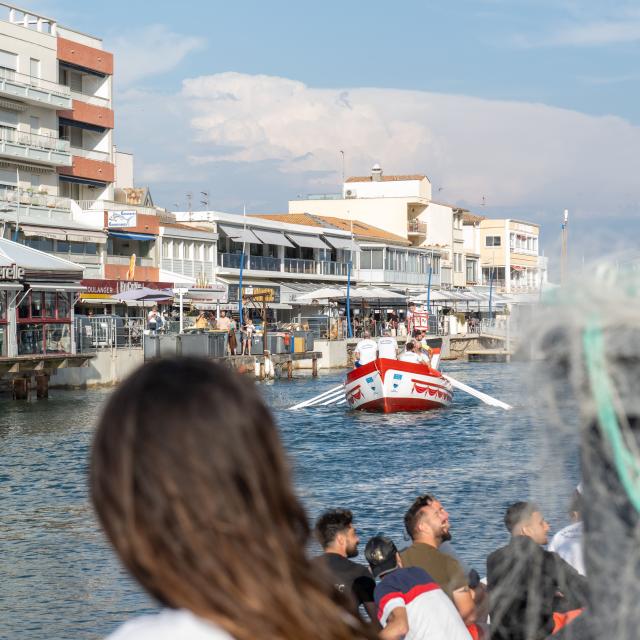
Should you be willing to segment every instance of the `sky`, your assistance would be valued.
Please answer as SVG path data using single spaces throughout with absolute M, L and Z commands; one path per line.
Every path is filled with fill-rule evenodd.
M 173 2 L 44 0 L 24 5 L 77 29 L 103 38 L 104 48 L 115 53 L 114 98 L 117 148 L 134 154 L 137 186 L 149 185 L 156 205 L 185 210 L 189 191 L 197 209 L 206 190 L 210 209 L 233 212 L 286 212 L 288 200 L 306 194 L 340 191 L 343 149 L 347 175 L 366 175 L 376 161 L 387 174 L 424 173 L 432 180 L 435 198 L 492 217 L 512 217 L 542 224 L 542 248 L 552 261 L 558 256 L 562 211 L 570 211 L 570 256 L 574 262 L 588 261 L 608 250 L 634 249 L 640 226 L 640 182 L 638 178 L 640 143 L 640 3 L 593 0 L 459 0 L 453 3 L 431 0 L 362 3 L 353 1 L 295 2 L 281 0 L 230 2 Z

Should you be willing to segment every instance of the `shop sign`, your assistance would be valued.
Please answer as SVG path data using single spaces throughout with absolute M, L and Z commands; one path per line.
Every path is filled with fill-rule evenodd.
M 141 281 L 107 280 L 101 279 L 83 279 L 80 284 L 87 289 L 80 294 L 81 300 L 100 299 L 111 299 L 113 295 L 127 291 L 145 287 L 158 290 L 173 289 L 173 283 L 167 282 Z
M 243 300 L 252 295 L 257 303 L 264 301 L 268 303 L 280 303 L 280 287 L 260 286 L 253 285 L 243 287 Z M 238 295 L 239 285 L 233 284 L 229 286 L 229 302 L 238 302 Z
M 25 272 L 24 268 L 20 267 L 14 263 L 13 265 L 0 267 L 0 281 L 9 281 L 20 280 L 24 278 Z
M 107 228 L 132 228 L 137 226 L 137 215 L 135 211 L 107 211 Z

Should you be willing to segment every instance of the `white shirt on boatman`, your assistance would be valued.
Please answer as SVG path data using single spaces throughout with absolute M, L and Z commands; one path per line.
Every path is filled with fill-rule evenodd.
M 398 346 L 397 342 L 395 338 L 391 336 L 384 336 L 378 340 L 378 356 L 381 358 L 396 359 L 397 356 Z
M 423 359 L 419 355 L 412 351 L 405 351 L 399 356 L 398 360 L 408 362 L 419 364 L 424 364 Z
M 357 343 L 355 350 L 358 356 L 358 360 L 361 366 L 362 365 L 372 362 L 377 358 L 377 343 L 373 340 L 369 338 L 366 338 Z

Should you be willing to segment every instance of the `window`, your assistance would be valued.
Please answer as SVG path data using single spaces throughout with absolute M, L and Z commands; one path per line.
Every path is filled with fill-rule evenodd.
M 40 62 L 39 60 L 34 58 L 30 58 L 30 76 L 33 78 L 40 78 Z
M 17 70 L 17 54 L 1 50 L 0 51 L 0 78 L 13 79 L 15 78 L 15 73 Z
M 363 249 L 360 258 L 360 269 L 383 269 L 383 249 Z
M 490 247 L 497 247 L 501 246 L 501 237 L 499 236 L 486 236 L 485 241 L 485 246 Z
M 477 282 L 477 266 L 478 264 L 476 260 L 466 260 L 466 282 L 471 283 Z
M 171 254 L 171 242 L 172 241 L 164 239 L 162 243 L 162 257 L 165 258 L 170 258 Z
M 179 242 L 175 239 L 172 243 L 173 257 L 175 259 L 179 259 L 180 255 L 179 250 L 180 252 Z
M 462 254 L 458 253 L 454 253 L 454 271 L 459 273 L 462 272 Z
M 32 134 L 39 134 L 40 132 L 40 121 L 39 117 L 35 116 L 30 116 L 29 121 L 30 119 L 30 129 Z

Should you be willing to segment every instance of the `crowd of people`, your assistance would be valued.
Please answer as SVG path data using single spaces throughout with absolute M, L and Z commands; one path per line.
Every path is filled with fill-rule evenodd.
M 126 568 L 164 608 L 160 613 L 136 618 L 112 634 L 109 640 L 184 639 L 192 640 L 307 639 L 404 639 L 453 640 L 473 638 L 540 640 L 561 629 L 570 630 L 585 614 L 589 591 L 582 561 L 581 496 L 577 494 L 571 511 L 576 522 L 558 534 L 546 549 L 549 528 L 538 506 L 518 501 L 508 508 L 503 521 L 512 539 L 487 557 L 486 585 L 476 571 L 467 569 L 450 546 L 451 530 L 447 509 L 435 495 L 420 494 L 406 510 L 403 524 L 412 544 L 403 549 L 387 536 L 377 534 L 368 541 L 363 552 L 368 565 L 356 563 L 359 541 L 350 510 L 330 509 L 318 518 L 314 530 L 324 552 L 313 559 L 308 552 L 312 529 L 292 486 L 290 470 L 271 415 L 254 384 L 209 361 L 185 358 L 153 361 L 143 366 L 115 391 L 104 410 L 93 443 L 90 470 L 91 495 L 99 520 Z

